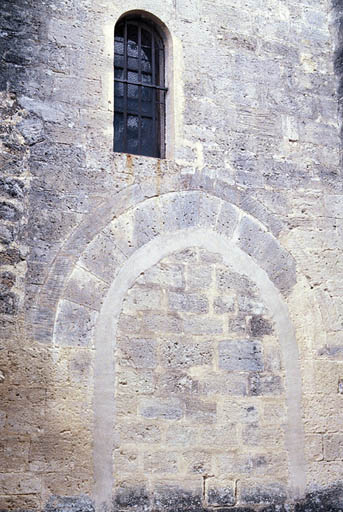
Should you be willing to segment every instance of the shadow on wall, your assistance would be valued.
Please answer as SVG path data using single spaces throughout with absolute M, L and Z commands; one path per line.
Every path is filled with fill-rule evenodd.
M 79 396 L 83 381 L 87 381 L 90 372 L 86 361 L 72 353 L 55 355 L 49 346 L 32 342 L 26 333 L 24 305 L 24 293 L 29 291 L 27 302 L 31 302 L 41 278 L 38 261 L 34 262 L 38 271 L 30 277 L 31 289 L 23 284 L 28 281 L 27 267 L 32 263 L 35 242 L 44 236 L 38 230 L 45 224 L 32 209 L 41 210 L 39 201 L 46 202 L 47 191 L 38 190 L 38 186 L 30 184 L 30 175 L 34 175 L 37 181 L 37 172 L 30 159 L 32 148 L 45 140 L 43 117 L 27 111 L 23 106 L 22 98 L 41 100 L 50 88 L 42 86 L 42 80 L 47 78 L 47 68 L 52 66 L 55 47 L 47 39 L 47 23 L 49 19 L 41 0 L 0 0 L 0 209 L 0 392 L 1 396 L 0 413 L 0 510 L 43 510 L 49 497 L 54 494 L 73 495 L 86 494 L 83 484 L 89 477 L 90 469 L 85 476 L 83 467 L 73 474 L 71 468 L 78 466 L 77 455 L 80 451 L 89 452 L 89 444 L 83 449 L 85 421 L 75 422 L 84 404 Z M 53 500 L 49 500 L 48 510 L 53 510 Z M 34 226 L 28 231 L 28 218 Z M 45 236 L 45 245 L 50 243 Z
M 18 94 L 25 92 L 29 71 L 28 67 L 39 66 L 42 53 L 42 33 L 45 31 L 43 21 L 44 18 L 40 1 L 10 0 L 2 0 L 0 7 L 1 38 L 0 43 L 0 90 L 5 91 L 14 92 Z

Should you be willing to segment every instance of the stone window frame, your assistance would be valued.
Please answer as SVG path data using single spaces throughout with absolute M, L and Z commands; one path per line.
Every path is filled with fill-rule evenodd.
M 144 11 L 130 11 L 120 16 L 115 25 L 114 32 L 114 38 L 118 29 L 123 23 L 126 28 L 128 23 L 137 26 L 139 31 L 148 29 L 152 35 L 152 41 L 158 41 L 155 46 L 159 45 L 160 51 L 159 66 L 160 70 L 155 85 L 153 77 L 152 83 L 153 95 L 158 101 L 152 101 L 152 115 L 155 119 L 154 131 L 156 134 L 156 144 L 152 155 L 142 149 L 142 135 L 141 120 L 144 116 L 141 105 L 142 92 L 143 88 L 148 89 L 142 83 L 141 61 L 139 64 L 137 86 L 128 79 L 128 52 L 124 44 L 124 71 L 125 75 L 123 81 L 114 77 L 114 104 L 113 121 L 114 125 L 113 140 L 113 148 L 115 152 L 162 158 L 170 157 L 170 136 L 173 130 L 173 123 L 171 123 L 171 100 L 172 94 L 168 87 L 171 76 L 169 62 L 171 52 L 170 47 L 171 38 L 168 30 L 160 20 L 153 15 Z M 130 113 L 139 118 L 139 125 L 137 137 L 139 146 L 138 150 L 130 151 L 127 143 L 127 124 L 125 130 L 126 134 L 124 147 L 118 148 L 115 141 L 116 129 L 115 123 L 116 115 L 123 114 L 124 118 L 123 124 L 127 122 L 127 117 Z M 127 96 L 130 85 L 137 88 L 138 96 L 137 102 L 139 105 L 136 111 L 130 112 L 127 103 Z M 121 83 L 124 89 L 123 100 L 126 103 L 123 109 L 119 110 L 116 104 L 115 88 L 117 83 Z M 114 51 L 114 74 L 116 71 L 116 54 Z M 141 56 L 141 48 L 139 52 Z

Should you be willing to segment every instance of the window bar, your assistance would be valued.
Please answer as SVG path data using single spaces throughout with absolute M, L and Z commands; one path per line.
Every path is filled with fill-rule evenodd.
M 127 68 L 128 64 L 128 51 L 127 44 L 128 46 L 127 31 L 127 20 L 125 20 L 124 31 L 124 78 L 126 82 L 124 82 L 124 92 L 123 90 L 124 96 L 124 117 L 123 121 L 124 125 L 124 132 L 123 137 L 124 147 L 124 151 L 127 152 L 127 122 L 128 118 L 127 114 L 128 108 L 128 72 Z
M 153 139 L 152 143 L 153 143 L 154 152 L 156 155 L 156 157 L 159 157 L 158 144 L 156 138 L 157 140 L 156 133 L 156 104 L 155 106 L 156 98 L 156 88 L 154 88 L 152 92 L 153 97 L 152 100 L 152 117 L 153 131 L 152 136 L 153 134 Z M 151 32 L 152 38 L 152 79 L 153 83 L 156 87 L 157 84 L 155 68 L 155 35 L 153 31 Z
M 141 128 L 142 118 L 142 86 L 138 84 L 138 144 L 139 142 L 138 151 L 140 155 L 142 151 L 142 132 Z M 139 26 L 138 31 L 138 82 L 141 83 L 142 81 L 142 70 L 141 72 L 142 64 L 142 55 L 141 42 L 142 28 L 143 27 Z
M 168 88 L 160 86 L 158 86 L 146 83 L 139 82 L 138 85 L 144 86 L 145 87 L 152 88 L 157 90 L 161 90 L 166 92 L 168 89 Z M 118 82 L 126 84 L 130 84 L 137 85 L 137 83 L 132 81 L 118 78 L 115 78 L 115 81 Z
M 161 128 L 162 130 L 161 122 L 163 118 L 161 110 L 162 102 L 162 95 L 164 94 L 159 88 L 157 91 L 156 89 L 156 94 L 158 101 L 158 106 L 156 114 L 157 120 L 157 135 L 158 145 L 161 157 L 163 154 L 163 150 L 161 146 L 162 137 L 161 136 Z M 161 75 L 161 50 L 159 45 L 156 50 L 156 54 L 158 65 L 158 84 L 160 85 L 162 84 Z
M 160 91 L 160 102 L 159 108 L 160 116 L 160 120 L 159 124 L 161 132 L 160 135 L 160 139 L 161 157 L 163 158 L 165 157 L 166 149 L 165 131 L 166 125 L 166 88 Z M 159 58 L 160 66 L 159 64 L 160 74 L 160 85 L 164 86 L 166 85 L 165 78 L 165 60 L 164 45 L 159 49 Z

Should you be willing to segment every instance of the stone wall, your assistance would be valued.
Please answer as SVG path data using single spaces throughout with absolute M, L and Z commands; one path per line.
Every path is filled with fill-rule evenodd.
M 339 511 L 342 507 L 342 308 L 342 190 L 338 107 L 341 101 L 341 4 L 327 0 L 166 0 L 127 0 L 124 11 L 144 10 L 159 19 L 166 36 L 168 89 L 167 160 L 113 153 L 113 28 L 124 9 L 120 2 L 81 0 L 2 0 L 0 7 L 0 163 L 0 268 L 0 386 L 2 398 L 0 409 L 0 510 L 92 511 L 99 510 L 173 511 L 190 510 Z
M 278 502 L 284 498 L 288 472 L 284 441 L 285 403 L 283 392 L 284 385 L 279 343 L 273 332 L 272 320 L 254 285 L 246 278 L 224 266 L 221 255 L 192 247 L 163 259 L 140 276 L 125 296 L 117 330 L 116 371 L 116 430 L 118 437 L 114 458 L 120 477 L 115 484 L 118 506 L 126 507 L 132 496 L 145 495 L 147 503 L 152 499 L 155 507 L 169 499 L 177 500 L 177 489 L 193 493 L 200 506 L 203 501 L 210 506 L 233 506 L 237 500 L 254 503 L 257 499 L 254 493 L 256 487 L 272 489 Z

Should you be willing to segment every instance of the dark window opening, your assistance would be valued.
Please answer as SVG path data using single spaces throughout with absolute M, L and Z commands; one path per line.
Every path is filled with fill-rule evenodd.
M 165 100 L 166 90 L 164 76 L 164 43 L 152 24 L 140 18 L 134 18 L 125 18 L 117 23 L 115 30 L 114 65 L 114 151 L 163 158 L 165 150 Z

